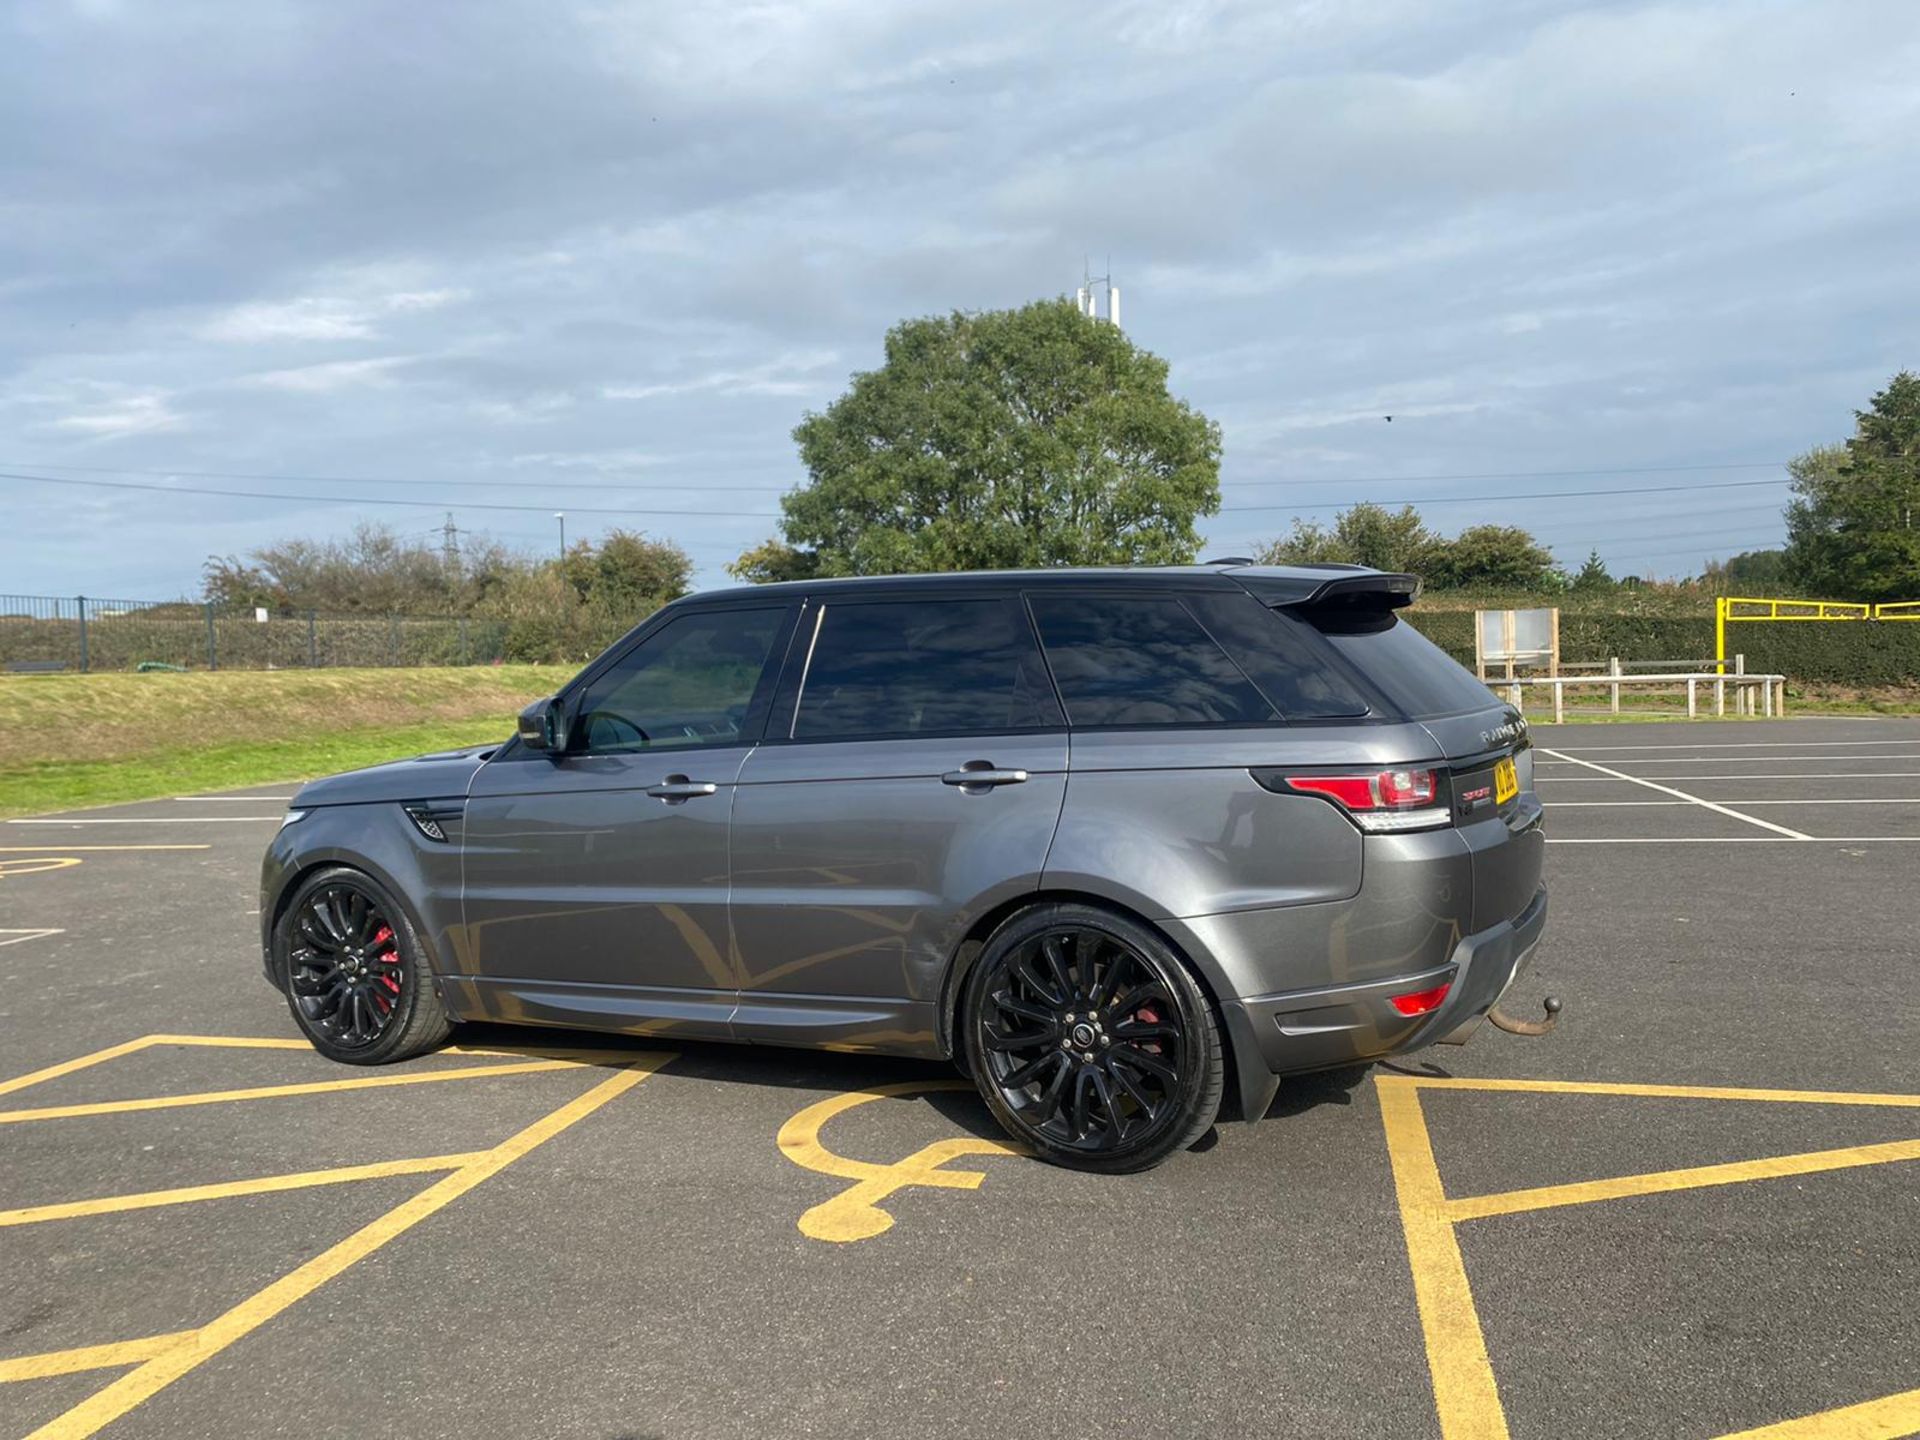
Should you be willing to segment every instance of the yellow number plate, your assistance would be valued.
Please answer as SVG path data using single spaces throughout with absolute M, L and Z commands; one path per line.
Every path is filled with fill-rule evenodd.
M 1512 758 L 1500 760 L 1496 765 L 1494 777 L 1496 806 L 1502 806 L 1517 796 L 1519 789 L 1516 767 Z

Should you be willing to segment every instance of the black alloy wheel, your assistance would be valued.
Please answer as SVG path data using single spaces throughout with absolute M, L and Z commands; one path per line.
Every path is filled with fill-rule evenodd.
M 1156 936 L 1130 922 L 1087 907 L 1054 906 L 1023 916 L 994 937 L 969 978 L 969 1042 L 975 1075 L 997 1119 L 1045 1159 L 1079 1168 L 1122 1171 L 1147 1168 L 1198 1138 L 1216 1117 L 1223 1083 L 1221 1049 L 1210 1007 L 1187 971 Z
M 352 882 L 337 882 L 315 889 L 304 897 L 295 916 L 296 945 L 290 953 L 289 988 L 307 1021 L 343 1048 L 364 1048 L 375 1043 L 391 1023 L 403 992 L 406 968 L 394 929 L 377 899 Z
M 370 876 L 338 866 L 308 878 L 292 896 L 274 930 L 275 957 L 294 1019 L 316 1048 L 333 1059 L 356 1064 L 381 1064 L 421 1054 L 444 1041 L 452 1028 L 427 972 L 413 928 L 400 908 Z

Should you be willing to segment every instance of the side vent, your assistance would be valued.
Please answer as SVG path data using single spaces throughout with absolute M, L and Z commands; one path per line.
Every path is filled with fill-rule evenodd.
M 423 836 L 437 843 L 446 843 L 458 833 L 459 824 L 464 814 L 464 799 L 407 802 L 402 806 L 405 812 Z

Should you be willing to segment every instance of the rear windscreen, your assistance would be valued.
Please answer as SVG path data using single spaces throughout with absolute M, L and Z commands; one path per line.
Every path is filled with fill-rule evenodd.
M 1426 637 L 1388 610 L 1335 604 L 1294 610 L 1294 614 L 1311 624 L 1334 649 L 1411 719 L 1425 719 L 1492 708 L 1496 703 L 1489 689 Z

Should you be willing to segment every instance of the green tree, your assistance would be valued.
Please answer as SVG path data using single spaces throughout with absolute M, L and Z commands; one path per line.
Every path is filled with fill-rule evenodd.
M 1349 563 L 1398 572 L 1417 572 L 1423 569 L 1437 540 L 1411 505 L 1394 512 L 1372 502 L 1361 502 L 1338 513 L 1330 530 L 1316 522 L 1296 518 L 1288 535 L 1267 544 L 1257 555 L 1263 564 Z
M 728 572 L 739 579 L 753 583 L 768 583 L 812 578 L 818 571 L 817 555 L 813 552 L 799 550 L 777 539 L 771 538 L 745 552 L 727 565 Z
M 1195 521 L 1218 510 L 1219 427 L 1168 393 L 1166 362 L 1137 347 L 1115 326 L 1085 316 L 1064 298 L 1009 310 L 908 320 L 888 333 L 882 367 L 855 376 L 851 389 L 824 412 L 808 414 L 794 432 L 809 483 L 782 499 L 784 541 L 758 546 L 734 562 L 734 573 L 847 575 L 1074 564 L 1179 562 L 1193 558 L 1199 544 Z
M 1425 573 L 1430 589 L 1487 589 L 1542 590 L 1563 588 L 1566 578 L 1554 569 L 1552 555 L 1523 528 L 1492 525 L 1468 526 L 1456 536 L 1433 547 Z
M 1920 598 L 1920 377 L 1903 370 L 1857 414 L 1855 434 L 1841 447 L 1818 447 L 1790 463 L 1795 499 L 1787 506 L 1787 564 L 1791 578 L 1812 594 L 1833 598 L 1872 601 Z
M 423 538 L 404 536 L 388 525 L 368 522 L 359 525 L 345 538 L 317 540 L 298 538 L 276 542 L 252 551 L 244 561 L 236 557 L 210 557 L 203 566 L 203 598 L 223 605 L 331 613 L 410 614 L 453 614 L 470 612 L 526 562 L 487 538 L 468 535 L 456 555 Z
M 1256 552 L 1263 564 L 1353 563 L 1420 575 L 1430 589 L 1483 588 L 1561 590 L 1569 583 L 1554 566 L 1551 554 L 1523 529 L 1490 525 L 1470 527 L 1451 540 L 1432 534 L 1412 505 L 1393 511 L 1364 501 L 1338 513 L 1331 530 L 1315 522 L 1296 519 L 1290 532 Z
M 608 532 L 596 546 L 575 547 L 568 557 L 567 576 L 584 600 L 606 606 L 610 611 L 631 613 L 634 621 L 689 591 L 692 568 L 689 556 L 675 542 L 651 539 L 643 534 L 617 529 Z
M 1417 572 L 1426 566 L 1436 538 L 1427 528 L 1415 508 L 1409 505 L 1393 512 L 1371 502 L 1358 503 L 1337 515 L 1335 534 L 1339 547 L 1352 562 L 1387 571 Z
M 1351 553 L 1335 532 L 1317 522 L 1296 518 L 1288 534 L 1270 542 L 1256 550 L 1256 558 L 1263 564 L 1294 564 L 1355 563 Z
M 1608 571 L 1597 550 L 1590 550 L 1589 555 L 1578 572 L 1572 577 L 1571 587 L 1574 591 L 1586 593 L 1597 593 L 1615 588 L 1615 581 Z
M 1709 578 L 1718 579 L 1723 589 L 1730 593 L 1738 592 L 1766 596 L 1774 595 L 1792 584 L 1786 550 L 1776 548 L 1737 554 L 1718 566 L 1708 566 Z

